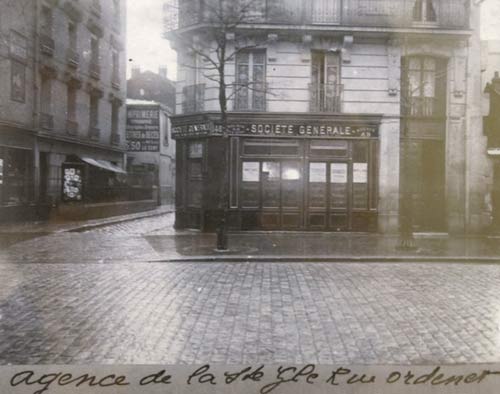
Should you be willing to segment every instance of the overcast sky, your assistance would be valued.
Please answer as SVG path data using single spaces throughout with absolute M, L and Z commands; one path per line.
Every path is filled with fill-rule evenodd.
M 163 27 L 162 22 L 162 10 L 163 0 L 128 0 L 127 30 L 127 46 L 129 62 L 128 73 L 133 65 L 140 65 L 142 70 L 149 70 L 157 72 L 160 65 L 167 65 L 169 78 L 176 80 L 176 60 L 175 53 L 170 47 L 168 41 L 162 38 Z M 500 30 L 498 23 L 500 12 L 500 0 L 485 0 L 482 6 L 483 10 L 483 19 L 481 29 L 482 39 L 495 39 L 500 40 Z
M 166 65 L 168 68 L 168 76 L 172 79 L 176 80 L 176 61 L 175 52 L 171 50 L 168 41 L 162 38 L 163 27 L 162 22 L 162 10 L 163 0 L 127 0 L 127 55 L 129 60 L 128 67 L 128 73 L 130 76 L 130 70 L 133 65 L 139 65 L 142 70 L 149 70 L 157 72 L 160 65 Z

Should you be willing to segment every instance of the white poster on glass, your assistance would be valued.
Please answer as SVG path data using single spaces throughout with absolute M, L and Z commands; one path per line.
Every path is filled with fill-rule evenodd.
M 367 183 L 368 179 L 368 167 L 367 163 L 353 163 L 353 182 L 356 183 Z
M 243 182 L 259 182 L 260 178 L 260 173 L 259 162 L 243 162 L 242 177 Z
M 342 184 L 343 184 L 347 183 L 348 179 L 348 167 L 347 163 L 331 163 L 331 170 L 330 179 L 331 183 Z
M 326 163 L 310 163 L 309 170 L 309 181 L 312 182 L 318 182 L 325 183 L 326 181 Z

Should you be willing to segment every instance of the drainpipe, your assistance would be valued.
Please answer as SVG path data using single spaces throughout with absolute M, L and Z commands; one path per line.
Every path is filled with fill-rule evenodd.
M 39 60 L 39 1 L 33 1 L 34 7 L 33 24 L 34 28 L 33 33 L 34 50 L 33 79 L 33 130 L 35 131 L 33 151 L 33 187 L 34 185 L 33 195 L 36 203 L 40 205 L 40 194 L 39 196 L 40 183 L 39 140 L 38 141 L 39 119 L 39 99 L 38 82 Z

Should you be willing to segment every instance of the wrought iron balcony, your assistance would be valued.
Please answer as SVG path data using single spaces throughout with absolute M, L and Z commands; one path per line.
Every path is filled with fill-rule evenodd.
M 368 26 L 394 28 L 416 27 L 421 28 L 429 27 L 451 29 L 467 29 L 470 12 L 467 0 L 433 0 L 432 11 L 433 18 L 423 18 L 424 12 L 415 7 L 420 7 L 422 2 L 417 0 L 351 0 L 347 1 L 337 0 L 310 1 L 294 0 L 256 0 L 247 11 L 247 16 L 242 18 L 243 23 L 264 23 L 312 25 L 319 24 L 349 26 Z M 216 0 L 206 0 L 204 8 L 199 1 L 191 0 L 181 0 L 178 12 L 172 7 L 164 6 L 166 32 L 210 21 L 210 2 Z
M 112 77 L 111 84 L 114 89 L 120 89 L 121 84 L 120 82 L 120 78 L 117 72 L 113 72 L 112 75 Z
M 183 101 L 182 105 L 183 109 L 183 113 L 192 113 L 204 111 L 205 89 L 205 84 L 197 84 L 183 87 Z
M 121 141 L 121 136 L 118 134 L 117 133 L 113 133 L 112 135 L 111 133 L 111 144 L 114 145 L 120 145 Z
M 337 113 L 341 112 L 343 85 L 333 84 L 311 83 L 313 84 L 309 84 L 310 98 L 310 112 L 322 112 Z
M 91 60 L 89 67 L 89 71 L 91 78 L 98 80 L 100 79 L 101 72 L 101 68 L 98 62 L 99 61 L 94 60 L 92 62 Z
M 41 34 L 40 37 L 40 49 L 42 53 L 49 56 L 53 56 L 55 45 L 53 38 L 50 36 L 45 34 Z
M 89 130 L 89 137 L 90 139 L 95 141 L 99 140 L 100 136 L 100 129 L 96 127 L 90 127 Z
M 69 118 L 66 122 L 66 131 L 68 135 L 74 136 L 78 134 L 78 130 L 79 126 L 77 122 L 72 120 L 69 120 Z
M 403 106 L 403 112 L 406 116 L 413 117 L 436 117 L 442 115 L 444 116 L 444 108 L 439 105 L 439 101 L 434 97 L 410 97 L 403 100 L 402 104 Z
M 77 68 L 79 65 L 80 58 L 79 53 L 74 50 L 69 48 L 66 55 L 68 67 L 69 66 L 73 68 Z
M 42 129 L 49 130 L 53 130 L 54 126 L 54 120 L 53 115 L 45 113 L 40 113 L 40 126 Z

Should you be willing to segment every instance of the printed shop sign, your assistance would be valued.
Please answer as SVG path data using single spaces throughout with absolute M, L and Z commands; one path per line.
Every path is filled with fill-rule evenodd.
M 159 152 L 160 148 L 160 132 L 159 109 L 154 107 L 134 107 L 128 106 L 127 111 L 127 118 L 126 135 L 128 151 L 131 152 Z
M 500 385 L 500 364 L 409 366 L 349 366 L 345 365 L 323 366 L 311 364 L 299 366 L 295 365 L 266 365 L 262 364 L 235 366 L 206 365 L 195 366 L 108 366 L 8 366 L 0 367 L 0 394 L 64 394 L 68 393 L 89 394 L 163 394 L 167 393 L 192 394 L 301 394 L 306 392 L 310 394 L 336 393 L 349 394 L 498 394 Z

